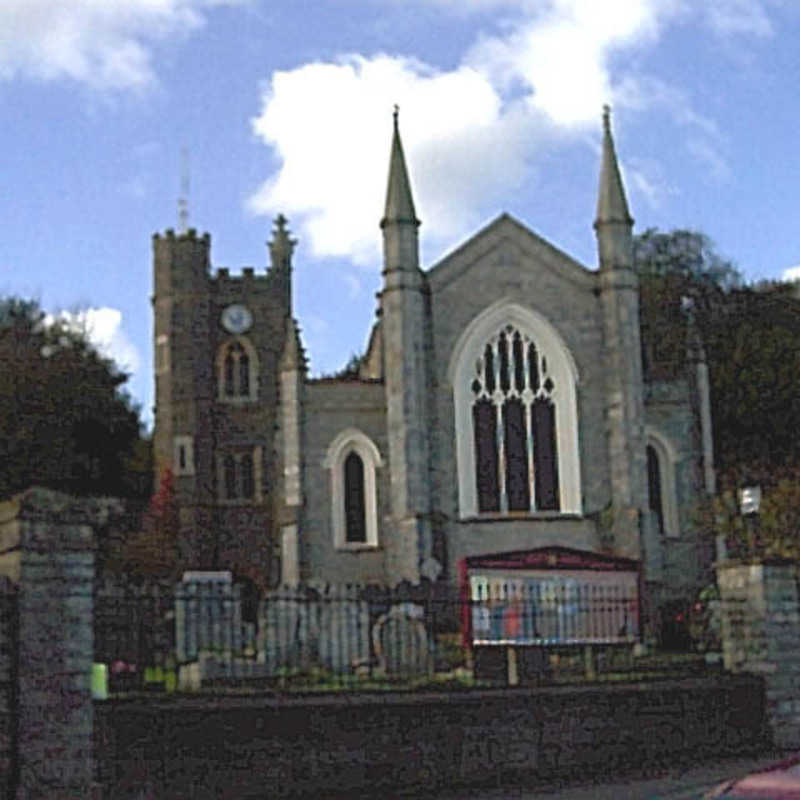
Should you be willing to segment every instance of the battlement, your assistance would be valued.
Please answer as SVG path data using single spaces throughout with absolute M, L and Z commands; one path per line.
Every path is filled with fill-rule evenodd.
M 194 242 L 198 241 L 204 244 L 210 245 L 210 233 L 204 232 L 202 236 L 198 237 L 196 229 L 190 228 L 183 232 L 177 233 L 171 228 L 167 228 L 163 234 L 157 232 L 153 234 L 153 241 L 160 241 L 165 240 L 168 242 L 180 242 L 185 241 Z
M 229 303 L 248 295 L 272 295 L 288 308 L 291 302 L 291 254 L 295 244 L 288 234 L 285 217 L 278 217 L 272 241 L 268 242 L 270 261 L 263 269 L 247 265 L 233 275 L 229 267 L 212 268 L 210 250 L 211 238 L 208 232 L 201 235 L 192 227 L 180 233 L 171 228 L 153 234 L 154 278 L 155 297 L 164 297 L 184 292 L 195 294 L 208 292 L 220 302 Z
M 242 268 L 240 273 L 232 273 L 231 268 L 227 267 L 218 267 L 210 277 L 211 281 L 221 285 L 226 284 L 240 284 L 238 283 L 256 284 L 263 283 L 269 279 L 271 270 L 267 268 L 262 272 L 256 272 L 255 268 L 251 266 L 247 266 Z

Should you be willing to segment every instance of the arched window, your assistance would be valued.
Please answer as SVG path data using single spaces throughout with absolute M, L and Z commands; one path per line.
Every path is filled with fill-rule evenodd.
M 657 521 L 658 533 L 664 535 L 664 515 L 662 495 L 661 476 L 661 468 L 656 451 L 652 445 L 648 445 L 646 449 L 647 459 L 648 488 L 649 500 L 649 508 L 654 514 Z
M 450 371 L 454 394 L 460 516 L 545 512 L 580 513 L 580 483 L 575 386 L 577 375 L 574 362 L 559 335 L 546 320 L 536 313 L 512 303 L 496 304 L 470 323 L 456 345 Z
M 659 534 L 670 538 L 680 536 L 680 525 L 676 492 L 675 475 L 678 458 L 674 447 L 665 436 L 649 426 L 646 431 L 647 439 L 646 451 L 649 507 L 654 516 Z
M 255 351 L 251 343 L 245 337 L 239 337 L 223 344 L 219 351 L 217 361 L 218 383 L 218 399 L 227 402 L 248 402 L 256 400 L 257 374 L 258 364 Z
M 359 549 L 378 547 L 376 468 L 382 467 L 382 460 L 378 449 L 369 437 L 355 429 L 347 429 L 339 434 L 330 445 L 323 464 L 331 472 L 332 527 L 335 547 L 339 549 Z

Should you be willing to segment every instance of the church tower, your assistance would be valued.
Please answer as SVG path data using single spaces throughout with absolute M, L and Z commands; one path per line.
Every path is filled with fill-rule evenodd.
M 430 473 L 427 399 L 429 386 L 426 342 L 428 329 L 425 277 L 419 266 L 418 228 L 421 222 L 417 219 L 398 126 L 398 112 L 395 108 L 389 172 L 384 216 L 382 222 L 384 259 L 383 282 L 380 301 L 389 449 L 391 530 L 387 538 L 386 573 L 415 582 L 419 580 L 419 566 L 430 552 Z
M 155 368 L 156 395 L 154 441 L 156 483 L 171 472 L 178 510 L 180 563 L 176 569 L 228 570 L 263 585 L 276 580 L 278 466 L 275 451 L 281 361 L 291 318 L 291 259 L 294 246 L 283 217 L 278 217 L 269 247 L 270 267 L 259 275 L 254 268 L 245 267 L 238 276 L 223 267 L 211 273 L 209 235 L 198 237 L 192 229 L 177 235 L 171 230 L 153 237 Z
M 633 558 L 641 558 L 641 514 L 648 508 L 644 432 L 643 386 L 639 318 L 638 280 L 633 261 L 632 231 L 633 221 L 629 212 L 615 151 L 610 124 L 610 108 L 604 108 L 602 159 L 595 226 L 599 259 L 599 281 L 603 313 L 606 353 L 606 413 L 612 504 L 614 512 L 614 543 L 617 554 Z

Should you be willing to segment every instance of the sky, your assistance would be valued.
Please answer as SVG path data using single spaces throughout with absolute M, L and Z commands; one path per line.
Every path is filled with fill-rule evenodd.
M 50 315 L 71 315 L 130 376 L 127 387 L 152 423 L 152 234 L 179 226 L 179 198 L 186 198 L 189 226 L 211 234 L 213 267 L 265 267 L 273 218 L 283 212 L 298 243 L 294 259 L 294 307 L 314 374 L 333 371 L 365 347 L 380 286 L 380 233 L 394 103 L 400 106 L 400 126 L 419 218 L 423 266 L 428 267 L 505 211 L 591 269 L 597 267 L 593 229 L 603 104 L 612 105 L 615 140 L 636 230 L 688 228 L 704 232 L 750 281 L 800 275 L 800 235 L 796 200 L 800 186 L 800 4 L 795 0 L 175 0 L 0 0 L 0 220 L 0 294 L 35 298 Z

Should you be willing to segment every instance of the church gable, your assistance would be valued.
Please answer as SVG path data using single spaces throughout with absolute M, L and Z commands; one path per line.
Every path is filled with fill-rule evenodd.
M 507 215 L 503 215 L 427 273 L 437 362 L 441 365 L 449 362 L 462 331 L 490 305 L 501 302 L 513 302 L 543 316 L 557 329 L 579 366 L 579 371 L 592 370 L 590 365 L 598 360 L 602 337 L 599 305 L 596 298 L 597 276 L 534 234 Z
M 454 251 L 446 256 L 426 273 L 432 291 L 444 290 L 449 284 L 469 277 L 475 268 L 488 260 L 501 268 L 507 264 L 517 262 L 536 265 L 537 269 L 550 273 L 557 279 L 562 280 L 578 289 L 593 289 L 595 285 L 595 274 L 519 222 L 507 213 L 503 213 Z

